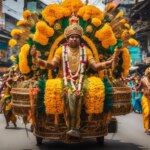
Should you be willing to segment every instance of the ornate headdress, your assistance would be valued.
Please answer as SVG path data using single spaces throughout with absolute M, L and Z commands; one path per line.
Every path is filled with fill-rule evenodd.
M 70 17 L 69 22 L 69 26 L 65 29 L 64 33 L 65 37 L 67 37 L 73 34 L 78 34 L 76 35 L 82 36 L 83 30 L 81 26 L 79 24 L 79 20 L 74 14 Z
M 149 73 L 150 75 L 150 67 L 148 67 L 145 71 L 145 75 L 146 77 Z

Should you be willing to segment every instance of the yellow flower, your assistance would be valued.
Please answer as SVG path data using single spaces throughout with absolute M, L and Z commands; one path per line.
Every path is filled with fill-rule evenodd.
M 115 8 L 115 5 L 111 3 L 110 3 L 106 6 L 105 11 L 107 12 Z
M 44 35 L 38 31 L 36 31 L 33 38 L 33 41 L 35 41 L 41 44 L 42 45 L 47 45 L 48 43 L 49 38 Z
M 129 32 L 130 35 L 134 35 L 135 33 L 136 32 L 132 29 L 130 29 Z
M 67 9 L 61 5 L 57 4 L 51 4 L 47 6 L 46 7 L 42 12 L 42 15 L 44 19 L 48 22 L 50 26 L 52 26 L 56 20 L 60 19 L 64 17 L 67 17 L 71 15 L 71 11 L 70 13 L 69 9 Z
M 14 37 L 12 36 L 20 35 L 22 33 L 21 30 L 17 29 L 13 29 L 11 32 L 11 36 Z
M 53 28 L 49 27 L 44 21 L 39 21 L 36 26 L 36 31 L 40 31 L 39 32 L 47 37 L 49 37 L 53 36 L 54 32 Z
M 121 35 L 121 40 L 124 40 L 128 34 L 128 30 L 123 30 L 122 34 Z
M 13 39 L 9 40 L 9 41 L 8 45 L 12 48 L 13 47 L 17 44 L 17 41 Z
M 124 19 L 122 19 L 119 21 L 121 24 L 125 24 L 126 22 L 126 20 Z
M 81 9 L 79 8 L 83 6 L 83 4 L 81 0 L 74 0 L 76 1 L 70 0 L 67 0 L 63 1 L 61 5 L 66 8 L 70 10 L 70 12 L 74 12 L 75 13 L 79 11 L 77 10 Z
M 107 39 L 113 35 L 113 32 L 111 26 L 107 24 L 106 24 L 103 26 L 104 27 L 99 30 L 97 32 L 96 30 L 95 37 L 98 38 L 99 41 L 101 41 L 105 39 Z
M 21 73 L 26 74 L 28 74 L 30 71 L 30 69 L 28 65 L 28 58 L 30 46 L 27 44 L 26 44 L 22 46 L 21 49 L 21 50 L 19 54 L 19 68 L 21 72 Z
M 88 20 L 94 18 L 98 18 L 99 20 L 103 20 L 104 16 L 103 12 L 98 8 L 92 5 L 86 5 L 82 7 L 81 7 L 78 12 L 77 15 L 83 18 L 83 20 L 87 21 Z
M 16 58 L 13 54 L 10 58 L 10 60 L 14 62 L 16 59 Z
M 115 18 L 117 19 L 122 17 L 124 13 L 123 11 L 120 11 L 116 16 Z
M 127 23 L 125 23 L 124 26 L 129 29 L 130 27 L 131 26 Z
M 112 46 L 116 44 L 117 42 L 116 38 L 114 37 L 116 36 L 112 36 L 107 39 L 104 39 L 102 42 L 102 46 L 107 49 L 108 48 L 110 47 L 108 46 Z
M 93 27 L 90 25 L 89 24 L 86 28 L 86 31 L 87 33 L 91 33 L 93 31 Z
M 134 39 L 132 38 L 131 37 L 128 41 L 130 45 L 134 46 L 138 46 L 138 42 Z
M 17 26 L 25 25 L 29 24 L 27 20 L 20 20 L 17 22 Z
M 97 18 L 92 18 L 92 24 L 97 27 L 101 25 L 101 20 L 100 20 Z
M 29 10 L 25 10 L 23 13 L 23 17 L 24 19 L 28 19 L 28 17 L 31 17 L 31 12 Z

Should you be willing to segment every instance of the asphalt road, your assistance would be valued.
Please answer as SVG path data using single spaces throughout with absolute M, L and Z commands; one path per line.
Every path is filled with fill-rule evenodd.
M 17 123 L 18 126 L 17 129 L 14 129 L 12 124 L 10 124 L 10 129 L 5 129 L 5 121 L 3 115 L 4 114 L 0 114 L 0 150 L 76 150 L 80 149 L 85 150 L 150 150 L 150 135 L 146 135 L 144 132 L 142 119 L 142 115 L 140 114 L 131 113 L 129 114 L 124 116 L 120 116 L 116 117 L 118 121 L 118 132 L 114 134 L 108 134 L 105 138 L 105 145 L 102 147 L 98 146 L 95 139 L 83 141 L 85 142 L 78 144 L 72 144 L 68 145 L 61 142 L 52 141 L 44 140 L 42 145 L 40 147 L 36 146 L 36 141 L 34 136 L 29 130 L 28 133 L 28 137 L 24 126 L 21 122 L 21 120 L 18 120 Z M 30 127 L 28 124 L 27 126 L 28 130 Z

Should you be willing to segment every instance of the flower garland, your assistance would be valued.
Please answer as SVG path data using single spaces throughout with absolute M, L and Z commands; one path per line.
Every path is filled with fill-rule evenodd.
M 69 48 L 67 44 L 66 43 L 63 47 L 62 57 L 63 59 L 63 67 L 64 79 L 63 77 L 65 87 L 64 89 L 64 93 L 72 92 L 76 92 L 77 96 L 80 96 L 81 95 L 81 91 L 83 83 L 83 80 L 85 72 L 86 65 L 87 61 L 87 57 L 86 52 L 84 45 L 81 45 L 79 49 L 80 53 L 80 64 L 79 64 L 77 72 L 73 75 L 70 69 L 69 62 L 69 58 L 68 54 Z
M 26 44 L 22 46 L 21 49 L 21 50 L 19 54 L 19 68 L 21 72 L 21 73 L 26 74 L 28 74 L 30 71 L 30 67 L 28 65 L 28 58 L 30 47 L 28 44 Z
M 122 51 L 123 52 L 122 57 L 123 61 L 122 66 L 123 72 L 122 73 L 123 77 L 126 77 L 128 75 L 130 66 L 130 57 L 129 50 L 127 48 L 123 48 Z
M 45 109 L 46 107 L 46 113 L 49 114 L 60 114 L 64 113 L 64 103 L 62 95 L 63 95 L 62 90 L 62 80 L 59 78 L 55 79 L 51 79 L 46 81 L 46 85 L 44 99 Z
M 92 76 L 88 78 L 88 84 L 86 92 L 84 97 L 84 101 L 86 109 L 86 113 L 91 114 L 95 113 L 99 113 L 103 112 L 104 107 L 105 91 L 105 87 L 103 81 L 98 77 L 97 77 Z

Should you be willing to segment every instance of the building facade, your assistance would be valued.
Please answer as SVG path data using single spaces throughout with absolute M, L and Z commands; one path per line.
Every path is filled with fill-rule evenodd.
M 137 0 L 135 5 L 134 6 L 131 10 L 130 15 L 130 21 L 133 27 L 136 31 L 136 37 L 140 43 L 141 50 L 143 58 L 143 61 L 147 62 L 145 63 L 150 63 L 150 10 L 149 12 L 150 5 L 150 1 L 148 0 Z
M 47 5 L 45 4 L 39 0 L 0 0 L 0 73 L 2 69 L 2 71 L 4 71 L 3 67 L 6 66 L 8 67 L 12 64 L 11 63 L 9 60 L 10 55 L 15 54 L 17 50 L 18 51 L 17 47 L 12 49 L 8 47 L 8 42 L 10 39 L 11 38 L 10 33 L 13 28 L 17 28 L 16 25 L 16 24 L 18 21 L 23 19 L 22 15 L 24 10 L 28 9 L 32 11 L 40 11 Z

